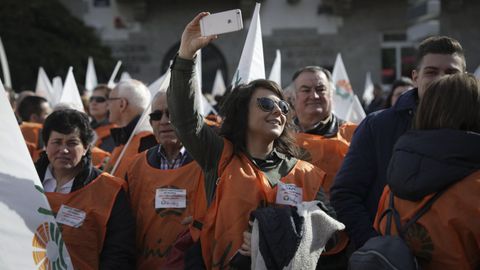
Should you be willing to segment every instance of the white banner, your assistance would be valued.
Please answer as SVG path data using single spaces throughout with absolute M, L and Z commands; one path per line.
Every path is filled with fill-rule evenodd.
M 239 64 L 231 83 L 234 87 L 242 83 L 248 83 L 256 79 L 265 79 L 265 73 L 263 49 L 262 35 L 259 11 L 261 4 L 257 2 L 255 8 L 252 18 L 240 59 Z
M 339 53 L 337 56 L 332 74 L 332 79 L 335 86 L 332 99 L 333 101 L 333 110 L 335 114 L 340 118 L 344 120 L 359 124 L 365 116 L 364 112 L 360 105 L 361 112 L 358 108 L 355 99 L 356 98 L 358 102 L 358 98 L 354 95 L 342 58 Z
M 0 80 L 0 115 L 2 122 L 0 134 L 0 143 L 2 151 L 0 151 L 0 214 L 1 218 L 0 227 L 0 269 L 73 269 L 72 264 L 59 228 L 51 211 L 40 181 L 13 112 L 6 97 L 4 88 Z

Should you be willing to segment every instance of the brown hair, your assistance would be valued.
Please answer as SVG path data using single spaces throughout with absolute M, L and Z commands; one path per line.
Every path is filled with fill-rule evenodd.
M 415 129 L 441 129 L 445 128 L 477 132 L 480 133 L 480 86 L 479 81 L 471 74 L 462 73 L 452 75 L 444 76 L 436 80 L 429 85 L 423 98 L 420 103 L 415 118 L 414 123 Z
M 421 42 L 417 51 L 416 58 L 416 68 L 419 69 L 422 62 L 424 56 L 428 54 L 446 54 L 451 55 L 455 54 L 461 57 L 463 63 L 462 66 L 464 71 L 466 68 L 466 63 L 463 49 L 460 43 L 456 40 L 450 37 L 444 36 L 433 36 L 428 38 Z
M 246 147 L 246 136 L 248 128 L 249 103 L 254 91 L 258 88 L 264 88 L 271 91 L 281 99 L 286 100 L 279 85 L 272 81 L 263 79 L 259 79 L 253 81 L 248 84 L 243 84 L 236 86 L 225 99 L 221 107 L 221 115 L 225 117 L 224 121 L 221 128 L 220 134 L 232 142 L 236 153 L 243 153 L 247 152 Z M 288 114 L 286 123 L 282 134 L 274 140 L 274 148 L 278 151 L 290 157 L 298 157 L 298 148 L 296 145 L 293 133 L 291 114 Z

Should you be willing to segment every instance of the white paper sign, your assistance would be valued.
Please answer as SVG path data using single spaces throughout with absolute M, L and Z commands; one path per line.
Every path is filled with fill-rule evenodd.
M 165 208 L 186 208 L 186 189 L 176 189 L 162 188 L 158 188 L 156 191 L 155 206 L 156 209 Z
M 295 186 L 297 185 L 291 184 L 287 184 L 279 183 L 278 186 L 276 199 L 276 203 L 278 204 L 295 206 L 298 204 L 302 203 L 303 193 L 303 192 L 302 188 Z
M 57 223 L 59 223 L 67 225 L 76 228 L 80 227 L 83 223 L 86 217 L 86 213 L 82 210 L 71 207 L 65 205 L 61 205 L 59 212 L 57 214 L 56 219 Z

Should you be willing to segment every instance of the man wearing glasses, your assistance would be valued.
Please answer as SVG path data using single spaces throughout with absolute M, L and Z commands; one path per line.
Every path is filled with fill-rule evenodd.
M 164 264 L 167 256 L 172 249 L 173 244 L 179 234 L 187 230 L 192 217 L 201 217 L 206 210 L 206 202 L 203 184 L 204 179 L 202 170 L 189 154 L 177 136 L 170 122 L 166 93 L 161 90 L 154 98 L 152 104 L 152 112 L 149 116 L 151 125 L 158 144 L 139 155 L 132 161 L 127 173 L 131 203 L 136 220 L 137 228 L 137 269 L 159 269 L 172 267 Z M 198 230 L 192 228 L 194 234 Z
M 141 81 L 130 79 L 121 82 L 115 86 L 107 100 L 107 104 L 109 112 L 109 122 L 115 124 L 119 127 L 111 129 L 111 135 L 115 144 L 111 158 L 105 166 L 105 170 L 120 178 L 124 178 L 128 167 L 131 161 L 136 154 L 142 152 L 155 145 L 156 141 L 151 131 L 147 128 L 137 128 L 122 157 L 120 157 L 121 153 L 133 132 L 143 112 L 149 104 L 150 100 L 150 93 L 147 87 Z M 112 170 L 119 158 L 121 159 L 113 174 Z

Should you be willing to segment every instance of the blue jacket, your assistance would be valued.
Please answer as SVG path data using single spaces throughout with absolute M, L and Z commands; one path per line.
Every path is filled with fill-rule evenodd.
M 360 247 L 370 238 L 377 235 L 373 227 L 373 223 L 378 206 L 378 202 L 386 183 L 386 174 L 394 145 L 399 137 L 411 128 L 413 116 L 417 106 L 418 98 L 418 89 L 413 89 L 402 95 L 397 102 L 394 107 L 381 111 L 374 112 L 366 117 L 356 129 L 348 152 L 331 188 L 331 202 L 337 213 L 338 220 L 346 224 L 346 230 L 356 247 Z

